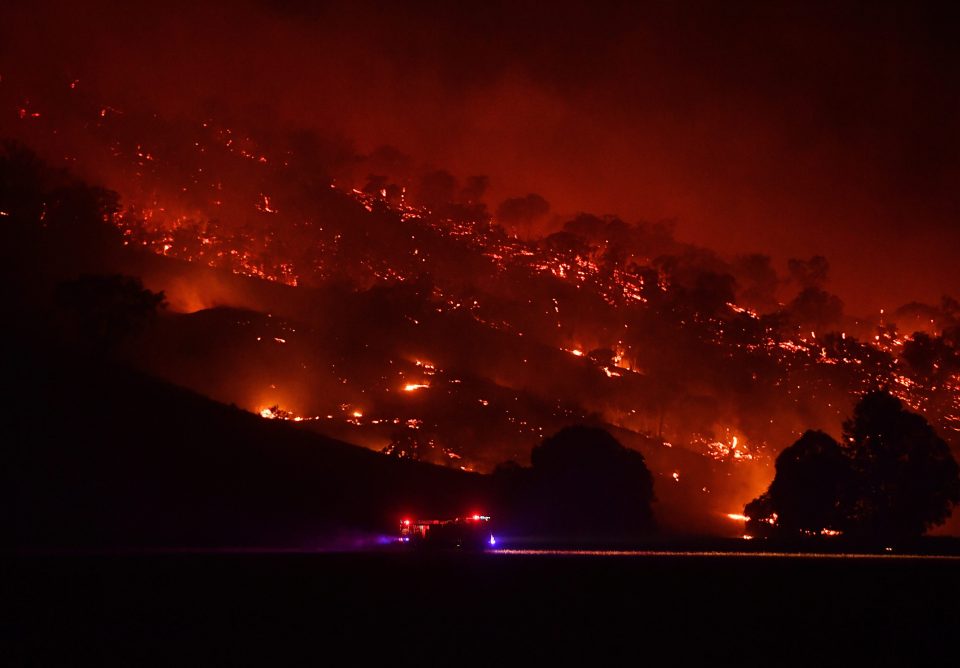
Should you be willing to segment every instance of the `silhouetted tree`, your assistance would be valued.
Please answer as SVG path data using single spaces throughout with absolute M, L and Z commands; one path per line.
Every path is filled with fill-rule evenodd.
M 626 448 L 605 430 L 586 426 L 566 427 L 533 449 L 530 469 L 498 469 L 498 475 L 507 482 L 507 493 L 514 506 L 506 511 L 519 519 L 525 532 L 556 537 L 599 538 L 627 538 L 643 534 L 653 528 L 651 504 L 654 499 L 652 477 L 642 454 Z
M 605 241 L 604 231 L 606 227 L 606 223 L 603 218 L 589 213 L 580 213 L 573 219 L 564 223 L 563 230 L 570 233 L 591 241 Z
M 607 243 L 598 260 L 598 264 L 603 276 L 608 279 L 615 270 L 623 270 L 627 264 L 630 254 L 628 249 L 625 245 L 612 241 Z
M 7 219 L 3 222 L 8 226 L 12 223 L 27 222 L 33 225 L 39 218 L 44 208 L 45 191 L 49 189 L 50 170 L 33 151 L 16 142 L 5 140 L 0 143 L 0 210 Z
M 694 284 L 685 294 L 686 305 L 698 313 L 705 315 L 713 315 L 724 311 L 727 303 L 733 302 L 735 298 L 735 280 L 730 274 L 720 274 L 712 272 L 704 272 L 696 277 Z
M 800 439 L 780 453 L 776 461 L 776 475 L 768 490 L 771 506 L 778 515 L 777 524 L 787 531 L 807 531 L 817 533 L 824 529 L 842 530 L 845 526 L 845 514 L 848 504 L 846 500 L 852 481 L 852 465 L 841 446 L 831 437 L 822 431 L 807 431 Z
M 409 429 L 395 431 L 392 435 L 390 442 L 380 451 L 385 455 L 402 459 L 406 459 L 419 460 L 421 456 L 421 444 L 420 439 L 416 431 Z
M 843 303 L 837 296 L 815 287 L 808 287 L 803 290 L 791 301 L 787 307 L 789 318 L 795 326 L 819 330 L 839 324 L 843 314 Z
M 949 341 L 943 337 L 934 337 L 922 332 L 916 332 L 904 345 L 901 356 L 907 362 L 914 373 L 926 380 L 931 380 L 942 374 L 951 372 L 960 366 L 960 353 L 949 345 Z
M 81 252 L 89 252 L 118 244 L 120 239 L 120 231 L 110 222 L 120 208 L 119 197 L 116 193 L 103 188 L 90 186 L 80 182 L 72 182 L 49 193 L 46 214 L 42 225 L 52 233 L 58 235 L 64 243 L 78 244 Z
M 864 396 L 855 408 L 852 418 L 844 423 L 844 436 L 849 448 L 855 474 L 854 501 L 850 510 L 849 523 L 852 531 L 868 537 L 897 539 L 918 536 L 926 530 L 943 522 L 950 514 L 951 506 L 960 500 L 960 470 L 948 446 L 921 415 L 907 411 L 900 400 L 886 392 L 874 392 Z
M 571 261 L 577 257 L 585 257 L 589 255 L 592 249 L 586 240 L 582 237 L 567 231 L 563 231 L 550 234 L 543 239 L 543 245 L 550 250 Z
M 388 174 L 394 180 L 404 178 L 411 169 L 413 161 L 412 158 L 395 147 L 390 145 L 379 145 L 367 158 L 367 163 L 370 169 L 376 173 Z
M 322 136 L 318 133 L 310 130 L 298 129 L 286 133 L 285 142 L 289 148 L 285 160 L 289 167 L 289 174 L 295 178 L 299 187 L 308 192 L 327 186 L 333 181 L 333 174 L 345 166 L 356 162 L 358 156 L 356 148 L 351 141 L 341 136 L 332 134 Z
M 821 288 L 827 281 L 829 270 L 829 262 L 824 256 L 816 255 L 807 260 L 795 259 L 788 260 L 788 271 L 792 280 L 799 284 L 801 289 L 816 288 Z
M 755 253 L 736 257 L 734 264 L 734 272 L 739 288 L 737 298 L 742 304 L 756 309 L 762 312 L 769 312 L 777 308 L 776 291 L 780 281 L 776 271 L 769 256 Z
M 948 346 L 953 350 L 955 363 L 959 361 L 957 359 L 960 354 L 960 324 L 947 327 L 943 331 L 941 337 L 947 346 Z
M 489 177 L 485 175 L 474 175 L 468 177 L 459 194 L 460 201 L 466 204 L 473 204 L 480 203 L 489 188 Z
M 120 275 L 106 276 L 86 275 L 75 280 L 63 283 L 58 286 L 55 297 L 61 332 L 67 343 L 92 351 L 103 353 L 116 349 L 120 344 L 138 334 L 165 304 L 163 291 L 156 293 L 144 288 L 139 278 Z
M 366 182 L 362 189 L 362 192 L 369 195 L 380 196 L 388 187 L 390 185 L 388 177 L 384 175 L 370 174 L 367 178 Z
M 773 534 L 777 517 L 769 492 L 765 492 L 747 504 L 744 509 L 744 515 L 748 518 L 745 527 L 748 536 L 755 537 L 768 537 Z
M 768 526 L 785 535 L 837 528 L 861 539 L 886 541 L 916 537 L 947 519 L 953 504 L 960 502 L 960 470 L 948 447 L 922 416 L 906 410 L 900 400 L 886 392 L 873 392 L 864 396 L 855 407 L 852 418 L 844 422 L 844 439 L 841 445 L 822 432 L 809 431 L 779 456 L 776 463 L 776 475 L 767 492 L 746 506 L 744 512 L 749 518 L 748 531 L 765 531 Z
M 643 222 L 634 225 L 632 232 L 632 245 L 635 254 L 650 257 L 657 257 L 673 251 L 678 244 L 674 237 L 676 221 Z
M 941 298 L 940 309 L 941 318 L 939 324 L 944 329 L 955 326 L 960 325 L 960 300 L 944 294 Z
M 437 209 L 453 201 L 458 191 L 458 184 L 456 178 L 446 170 L 436 170 L 423 175 L 419 183 L 417 191 L 417 201 L 422 205 L 432 209 Z
M 496 219 L 501 225 L 518 227 L 528 231 L 534 222 L 546 215 L 550 209 L 549 203 L 540 195 L 532 193 L 522 197 L 505 199 L 498 207 L 496 211 Z
M 76 271 L 96 265 L 98 260 L 122 248 L 120 231 L 112 222 L 119 208 L 118 194 L 103 188 L 91 186 L 75 179 L 64 170 L 51 168 L 29 149 L 15 142 L 5 141 L 0 144 L 0 208 L 4 232 L 8 241 L 0 252 L 4 264 L 28 265 L 35 269 L 39 263 L 56 271 Z

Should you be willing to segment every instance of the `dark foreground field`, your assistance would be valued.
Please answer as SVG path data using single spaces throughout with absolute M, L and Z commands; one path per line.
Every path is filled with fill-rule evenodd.
M 354 665 L 376 658 L 395 663 L 479 662 L 494 665 L 550 659 L 619 660 L 635 664 L 676 665 L 685 658 L 774 665 L 805 663 L 824 665 L 853 657 L 856 664 L 911 665 L 930 662 L 954 666 L 960 605 L 960 561 L 943 559 L 762 557 L 758 556 L 593 556 L 352 553 L 328 554 L 213 554 L 23 557 L 4 565 L 9 593 L 5 664 L 22 665 L 279 665 L 292 663 Z

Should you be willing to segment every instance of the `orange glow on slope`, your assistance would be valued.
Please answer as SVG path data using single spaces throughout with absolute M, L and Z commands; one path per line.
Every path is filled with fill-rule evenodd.
M 290 411 L 283 409 L 276 405 L 268 407 L 264 407 L 257 412 L 262 418 L 269 419 L 276 419 L 297 422 L 320 420 L 319 416 L 306 417 L 298 416 Z

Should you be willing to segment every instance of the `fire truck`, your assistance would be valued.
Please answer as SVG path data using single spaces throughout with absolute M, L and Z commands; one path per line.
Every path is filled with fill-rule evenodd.
M 474 550 L 490 549 L 496 546 L 496 539 L 492 531 L 490 516 L 475 514 L 451 519 L 402 519 L 400 525 L 399 542 L 413 547 L 424 548 Z

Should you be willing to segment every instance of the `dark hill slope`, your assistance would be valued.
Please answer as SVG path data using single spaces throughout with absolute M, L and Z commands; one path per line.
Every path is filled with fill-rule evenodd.
M 34 354 L 21 342 L 7 342 L 3 352 L 14 394 L 2 426 L 10 504 L 17 546 L 187 546 L 220 545 L 334 546 L 344 537 L 369 539 L 390 532 L 402 513 L 459 513 L 484 506 L 484 483 L 482 477 L 416 463 L 394 460 L 354 446 L 259 417 L 127 369 L 60 354 Z

